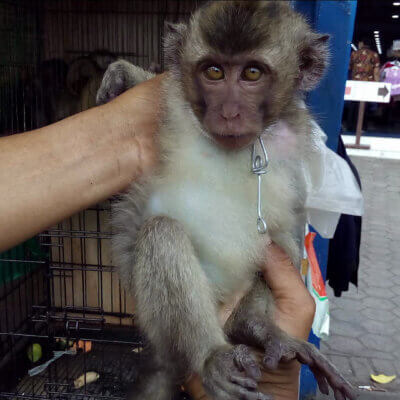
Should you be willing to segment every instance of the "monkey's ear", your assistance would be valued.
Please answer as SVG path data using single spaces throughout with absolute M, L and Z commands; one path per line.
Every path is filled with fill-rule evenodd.
M 179 66 L 180 62 L 180 54 L 184 44 L 187 31 L 188 28 L 186 24 L 182 23 L 174 24 L 169 22 L 165 22 L 164 50 L 165 56 L 165 62 L 168 69 Z
M 326 34 L 321 34 L 311 33 L 306 41 L 306 45 L 300 52 L 300 63 L 299 67 L 300 71 L 300 90 L 309 91 L 315 88 L 321 79 L 329 63 L 329 43 L 330 36 Z

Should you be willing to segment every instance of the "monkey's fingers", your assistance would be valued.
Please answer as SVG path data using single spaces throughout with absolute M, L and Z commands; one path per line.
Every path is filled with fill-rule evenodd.
M 96 98 L 96 104 L 99 105 L 104 104 L 112 100 L 124 92 L 129 88 L 128 82 L 129 78 L 126 66 L 126 62 L 120 60 L 110 64 L 104 75 L 100 88 L 98 90 Z

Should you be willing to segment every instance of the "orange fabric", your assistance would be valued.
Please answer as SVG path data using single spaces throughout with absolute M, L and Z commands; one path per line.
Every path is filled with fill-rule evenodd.
M 321 272 L 318 261 L 315 251 L 313 243 L 316 236 L 316 233 L 311 232 L 306 235 L 305 240 L 305 245 L 309 262 L 309 266 L 311 269 L 312 283 L 313 287 L 320 297 L 327 297 L 326 289 Z

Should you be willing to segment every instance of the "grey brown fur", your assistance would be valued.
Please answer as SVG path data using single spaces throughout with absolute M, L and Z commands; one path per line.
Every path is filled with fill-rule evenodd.
M 165 57 L 169 71 L 164 88 L 166 112 L 158 137 L 163 157 L 156 171 L 134 186 L 115 208 L 113 220 L 116 233 L 113 238 L 114 257 L 120 268 L 122 281 L 135 299 L 138 323 L 146 335 L 155 354 L 153 371 L 149 370 L 138 398 L 164 400 L 172 399 L 174 388 L 193 372 L 199 373 L 208 394 L 213 399 L 268 400 L 271 396 L 257 392 L 256 385 L 261 373 L 247 346 L 253 346 L 265 351 L 263 363 L 266 368 L 275 368 L 280 360 L 296 359 L 310 366 L 325 394 L 330 383 L 337 400 L 354 399 L 351 387 L 313 345 L 292 338 L 280 330 L 273 321 L 273 298 L 264 281 L 254 277 L 267 256 L 266 245 L 270 238 L 284 248 L 296 265 L 300 264 L 305 220 L 304 206 L 305 196 L 301 165 L 310 150 L 310 115 L 300 104 L 302 90 L 311 90 L 322 76 L 327 60 L 326 36 L 313 33 L 304 20 L 284 2 L 219 1 L 208 4 L 193 15 L 189 24 L 168 25 L 165 41 Z M 268 148 L 275 148 L 284 132 L 289 138 L 283 155 L 271 152 L 269 168 L 262 185 L 263 212 L 268 223 L 268 235 L 258 235 L 255 222 L 256 196 L 256 177 L 249 172 L 250 150 L 248 145 L 230 150 L 216 144 L 215 140 L 226 140 L 229 146 L 262 134 Z M 255 56 L 262 57 L 263 68 L 261 98 L 243 82 L 230 84 L 227 76 L 222 86 L 202 84 L 204 70 L 199 68 L 205 60 L 219 60 L 233 74 L 238 63 Z M 152 76 L 124 61 L 117 61 L 107 70 L 97 97 L 99 103 L 107 102 L 135 84 Z M 249 291 L 228 321 L 224 332 L 218 323 L 217 308 L 219 303 L 228 301 L 239 288 Z M 204 124 L 208 115 L 210 119 L 209 126 L 236 126 L 244 120 L 252 133 L 229 135 L 219 128 L 214 132 Z M 221 104 L 229 111 L 216 111 L 219 104 L 210 105 L 226 85 L 231 85 L 232 95 L 221 95 Z M 217 95 L 207 100 L 208 90 L 216 90 Z

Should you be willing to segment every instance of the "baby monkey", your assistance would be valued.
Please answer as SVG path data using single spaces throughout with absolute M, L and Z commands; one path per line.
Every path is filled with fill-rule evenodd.
M 217 400 L 269 400 L 272 396 L 258 392 L 257 383 L 261 375 L 260 368 L 247 346 L 256 347 L 265 353 L 263 363 L 266 368 L 276 368 L 279 361 L 295 359 L 310 366 L 316 377 L 321 391 L 328 394 L 328 383 L 334 391 L 336 400 L 355 399 L 352 387 L 313 345 L 289 336 L 275 325 L 273 318 L 273 301 L 269 288 L 258 272 L 268 257 L 267 244 L 272 240 L 283 248 L 296 266 L 300 266 L 306 218 L 304 210 L 305 186 L 301 170 L 303 161 L 311 151 L 311 119 L 302 102 L 302 92 L 313 89 L 322 76 L 328 61 L 328 37 L 313 32 L 302 17 L 284 1 L 214 1 L 198 9 L 187 24 L 168 25 L 164 44 L 167 72 L 163 92 L 166 112 L 157 137 L 162 157 L 156 171 L 135 184 L 114 208 L 113 222 L 116 233 L 113 237 L 113 252 L 123 282 L 135 301 L 138 324 L 148 339 L 153 355 L 150 368 L 141 371 L 142 382 L 137 388 L 137 399 L 171 400 L 177 387 L 193 372 L 199 373 L 208 396 Z M 97 96 L 98 104 L 107 102 L 127 89 L 153 75 L 125 61 L 119 61 L 109 66 Z M 269 157 L 268 167 L 262 179 L 252 172 L 252 145 L 259 142 L 259 136 L 263 138 Z M 248 291 L 223 328 L 219 324 L 216 308 L 241 289 Z M 257 208 L 268 229 L 257 225 Z M 256 152 L 263 152 L 257 143 Z

